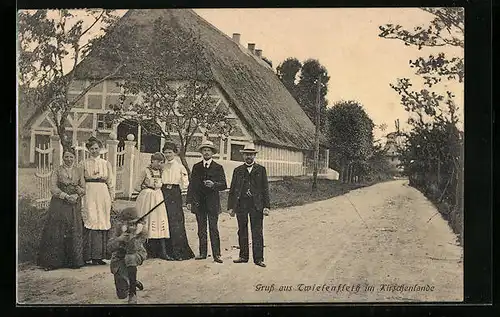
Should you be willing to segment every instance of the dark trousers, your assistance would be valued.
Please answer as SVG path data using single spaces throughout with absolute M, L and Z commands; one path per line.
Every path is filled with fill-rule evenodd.
M 133 266 L 126 267 L 122 265 L 114 275 L 115 284 L 116 288 L 116 292 L 119 299 L 124 299 L 128 296 L 132 296 L 136 294 L 137 274 L 137 267 Z
M 220 257 L 221 254 L 220 249 L 220 240 L 218 228 L 218 217 L 219 217 L 217 213 L 209 213 L 204 209 L 200 209 L 196 214 L 196 218 L 198 226 L 199 249 L 200 255 L 206 257 L 207 255 L 207 221 L 209 230 L 212 253 L 213 257 Z
M 252 198 L 240 198 L 239 204 L 236 215 L 238 223 L 238 233 L 240 252 L 239 257 L 242 259 L 249 260 L 249 248 L 248 225 L 248 220 L 250 217 L 250 223 L 252 238 L 252 249 L 254 262 L 264 261 L 263 252 L 264 241 L 263 240 L 263 215 L 262 211 L 257 211 Z

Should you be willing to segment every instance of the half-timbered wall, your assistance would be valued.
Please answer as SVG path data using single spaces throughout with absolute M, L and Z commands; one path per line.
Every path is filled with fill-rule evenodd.
M 66 126 L 67 133 L 73 140 L 74 145 L 88 139 L 92 134 L 103 141 L 108 140 L 110 131 L 117 133 L 117 128 L 120 123 L 110 124 L 105 122 L 104 116 L 110 109 L 110 105 L 117 104 L 121 93 L 116 81 L 112 80 L 102 83 L 91 89 L 69 114 Z M 228 120 L 233 128 L 231 135 L 224 138 L 214 134 L 209 134 L 208 139 L 212 141 L 218 149 L 218 153 L 213 158 L 222 161 L 229 161 L 242 162 L 243 159 L 239 151 L 249 142 L 253 142 L 252 138 L 217 86 L 213 88 L 212 95 L 217 100 L 217 104 L 229 108 Z M 306 161 L 304 153 L 299 150 L 284 149 L 261 145 L 257 145 L 258 150 L 257 161 L 267 168 L 269 176 L 273 177 L 305 175 L 306 171 Z M 34 162 L 34 150 L 37 145 L 35 140 L 39 140 L 42 136 L 46 138 L 54 133 L 55 125 L 48 113 L 44 113 L 32 124 L 30 151 L 30 162 Z M 194 135 L 187 150 L 187 157 L 191 160 L 201 159 L 201 155 L 197 150 L 198 146 L 202 143 L 205 131 L 199 129 Z M 69 98 L 77 96 L 90 82 L 76 81 L 71 86 L 69 92 Z M 139 126 L 135 134 L 136 146 L 141 150 L 141 127 Z M 179 136 L 175 131 L 171 131 L 171 136 L 175 143 L 180 143 Z M 165 141 L 162 137 L 157 151 L 161 150 Z M 135 96 L 127 96 L 127 102 L 132 101 L 138 97 Z M 159 122 L 160 127 L 165 130 L 165 123 Z M 147 161 L 150 155 L 145 155 L 141 158 Z M 181 82 L 175 82 L 174 86 Z
M 116 132 L 116 125 L 109 124 L 104 121 L 104 116 L 110 109 L 109 105 L 118 103 L 118 99 L 121 93 L 115 81 L 106 81 L 91 89 L 76 105 L 68 115 L 66 123 L 66 130 L 69 137 L 72 138 L 73 144 L 77 144 L 93 135 L 103 141 L 108 140 L 110 132 Z M 44 112 L 40 117 L 36 119 L 31 128 L 30 160 L 33 164 L 35 157 L 34 152 L 37 135 L 52 135 L 56 126 L 48 112 Z M 89 85 L 89 81 L 76 80 L 71 84 L 68 95 L 70 100 L 80 94 L 83 89 Z M 129 96 L 127 102 L 137 98 L 134 96 Z

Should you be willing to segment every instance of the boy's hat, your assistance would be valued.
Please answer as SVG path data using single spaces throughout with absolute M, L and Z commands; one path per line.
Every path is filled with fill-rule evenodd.
M 126 207 L 120 212 L 119 217 L 121 219 L 126 221 L 131 220 L 138 218 L 137 209 L 134 207 Z

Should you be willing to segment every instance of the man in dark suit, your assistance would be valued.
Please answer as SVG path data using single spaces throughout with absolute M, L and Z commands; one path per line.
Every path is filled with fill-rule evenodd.
M 186 201 L 188 209 L 192 211 L 196 216 L 198 226 L 199 248 L 199 255 L 194 258 L 198 260 L 207 259 L 207 219 L 208 224 L 213 258 L 215 262 L 222 263 L 220 248 L 220 241 L 218 227 L 218 217 L 221 212 L 219 192 L 227 189 L 227 184 L 223 167 L 219 164 L 212 160 L 212 156 L 218 152 L 211 141 L 205 141 L 200 145 L 199 150 L 202 154 L 203 160 L 195 164 L 192 171 L 191 178 L 188 188 Z
M 238 259 L 233 261 L 235 263 L 245 263 L 249 261 L 248 220 L 250 217 L 250 222 L 252 238 L 252 245 L 253 259 L 255 264 L 261 267 L 267 267 L 264 263 L 263 249 L 264 245 L 263 236 L 263 216 L 269 214 L 270 203 L 267 173 L 264 166 L 255 163 L 255 157 L 257 152 L 253 144 L 248 144 L 241 152 L 243 155 L 245 163 L 234 170 L 228 200 L 228 212 L 233 217 L 236 213 L 238 224 L 238 234 L 240 251 Z

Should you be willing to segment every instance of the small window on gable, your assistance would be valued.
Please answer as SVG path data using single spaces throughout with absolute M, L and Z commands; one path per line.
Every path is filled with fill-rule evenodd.
M 107 119 L 106 116 L 106 114 L 98 114 L 97 117 L 97 129 L 106 130 L 112 130 L 112 121 Z

